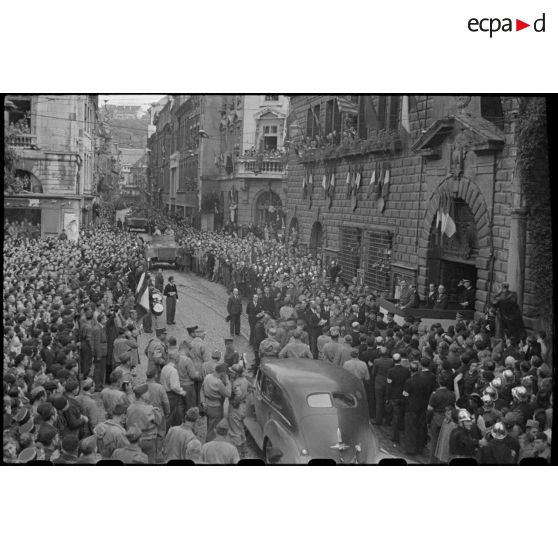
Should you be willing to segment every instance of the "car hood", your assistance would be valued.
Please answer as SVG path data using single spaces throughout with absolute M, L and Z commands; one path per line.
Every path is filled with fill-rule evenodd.
M 356 445 L 360 447 L 358 459 L 359 463 L 371 461 L 371 456 L 377 453 L 377 445 L 368 423 L 362 420 L 361 414 L 350 409 L 338 409 L 329 412 L 307 415 L 301 419 L 300 424 L 302 433 L 309 456 L 313 459 L 333 459 L 337 462 L 352 463 L 357 453 Z M 339 445 L 339 434 L 342 443 Z M 345 446 L 341 451 L 340 446 Z

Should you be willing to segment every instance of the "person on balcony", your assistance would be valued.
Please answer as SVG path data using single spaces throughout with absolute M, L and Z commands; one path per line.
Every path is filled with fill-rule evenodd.
M 430 283 L 429 285 L 429 289 L 426 295 L 426 303 L 428 308 L 434 308 L 437 300 L 438 295 L 438 291 L 437 291 L 434 283 Z
M 449 301 L 449 299 L 445 289 L 445 285 L 439 285 L 437 294 L 433 308 L 436 309 L 446 309 Z
M 409 285 L 409 301 L 404 304 L 400 303 L 400 308 L 403 309 L 418 308 L 420 305 L 420 298 L 418 294 L 417 289 L 415 285 Z
M 475 292 L 469 279 L 464 279 L 458 283 L 458 288 L 460 291 L 460 297 L 459 305 L 465 310 L 470 310 L 474 309 L 475 301 Z

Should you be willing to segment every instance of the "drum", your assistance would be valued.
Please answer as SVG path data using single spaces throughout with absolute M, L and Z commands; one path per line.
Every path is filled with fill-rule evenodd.
M 164 310 L 163 301 L 163 297 L 159 291 L 154 291 L 152 294 L 152 312 L 155 316 L 159 316 L 163 314 Z

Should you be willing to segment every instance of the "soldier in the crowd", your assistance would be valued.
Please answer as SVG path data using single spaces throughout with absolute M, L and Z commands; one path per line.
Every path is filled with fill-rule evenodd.
M 281 345 L 276 338 L 277 332 L 276 328 L 272 327 L 267 331 L 267 338 L 262 341 L 259 346 L 259 359 L 263 358 L 278 357 L 281 349 Z
M 114 450 L 111 457 L 112 459 L 121 461 L 125 464 L 148 464 L 149 460 L 147 454 L 143 452 L 139 444 L 142 437 L 142 430 L 136 426 L 129 426 L 126 432 L 126 437 L 129 443 L 128 445 Z
M 115 449 L 123 447 L 129 443 L 126 437 L 126 431 L 124 427 L 127 409 L 125 405 L 119 403 L 112 409 L 112 416 L 95 427 L 94 432 L 97 438 L 98 450 L 103 458 L 110 459 Z
M 223 418 L 215 425 L 215 438 L 203 444 L 201 456 L 204 463 L 213 464 L 228 464 L 233 465 L 237 463 L 240 459 L 239 453 L 235 446 L 228 441 L 227 435 L 229 427 L 227 419 Z
M 309 346 L 301 341 L 302 333 L 298 330 L 293 331 L 291 340 L 280 351 L 278 356 L 281 358 L 306 358 L 313 359 L 313 356 L 310 350 Z
M 200 393 L 200 404 L 205 411 L 207 416 L 207 441 L 212 440 L 215 435 L 215 427 L 219 421 L 223 418 L 223 405 L 226 399 L 231 397 L 231 392 L 232 388 L 227 374 L 228 370 L 226 364 L 221 363 L 216 366 L 215 372 L 205 377 Z
M 194 430 L 194 426 L 200 415 L 198 407 L 192 407 L 186 411 L 182 424 L 170 428 L 165 439 L 163 449 L 163 455 L 165 462 L 173 460 L 187 460 L 192 458 L 193 441 L 197 440 Z
M 143 452 L 147 454 L 150 464 L 155 464 L 158 452 L 157 443 L 157 429 L 156 417 L 154 407 L 150 404 L 149 393 L 149 389 L 147 383 L 134 387 L 134 394 L 136 399 L 128 408 L 126 414 L 126 424 L 127 428 L 134 426 L 140 429 L 142 434 L 139 444 Z
M 168 360 L 168 349 L 166 341 L 167 333 L 166 328 L 156 329 L 156 337 L 150 340 L 145 350 L 145 354 L 148 360 L 147 371 L 155 370 L 157 379 L 159 378 L 162 367 Z

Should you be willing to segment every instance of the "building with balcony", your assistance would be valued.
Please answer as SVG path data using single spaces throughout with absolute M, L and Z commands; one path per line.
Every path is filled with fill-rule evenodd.
M 4 192 L 4 206 L 5 218 L 20 220 L 26 219 L 39 228 L 43 236 L 58 235 L 64 228 L 70 238 L 76 238 L 81 227 L 88 224 L 93 217 L 93 203 L 97 196 L 96 158 L 98 123 L 98 101 L 96 95 L 6 95 L 4 103 L 4 122 L 7 143 L 15 150 L 17 156 L 16 169 L 17 185 Z
M 153 187 L 154 197 L 162 208 L 185 219 L 196 226 L 206 229 L 218 229 L 226 225 L 240 226 L 257 224 L 262 227 L 267 223 L 279 228 L 283 225 L 282 210 L 284 203 L 283 183 L 285 176 L 283 141 L 285 134 L 285 122 L 288 109 L 288 98 L 277 95 L 178 95 L 168 98 L 163 106 L 158 106 L 153 120 L 156 130 L 149 138 L 149 174 Z
M 527 327 L 540 327 L 549 313 L 552 250 L 542 239 L 551 226 L 547 146 L 533 149 L 528 138 L 546 137 L 545 99 L 489 96 L 336 96 L 294 95 L 291 100 L 286 207 L 288 231 L 311 256 L 327 261 L 335 258 L 342 267 L 342 279 L 349 283 L 356 277 L 389 300 L 396 299 L 401 278 L 417 286 L 420 297 L 424 300 L 429 283 L 446 286 L 452 308 L 458 308 L 459 281 L 469 278 L 475 290 L 474 316 L 481 316 L 504 281 L 516 292 Z M 526 166 L 527 155 L 518 156 L 522 148 L 531 158 Z M 534 118 L 529 111 L 540 112 Z

